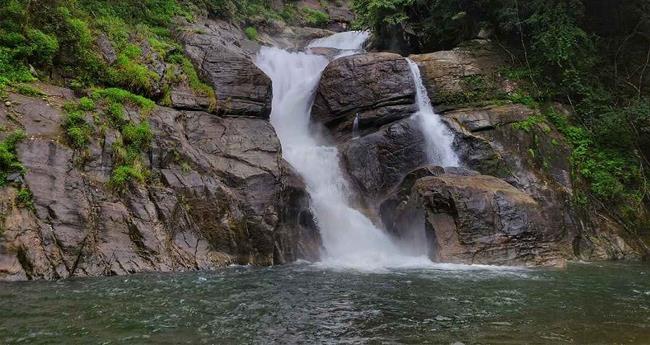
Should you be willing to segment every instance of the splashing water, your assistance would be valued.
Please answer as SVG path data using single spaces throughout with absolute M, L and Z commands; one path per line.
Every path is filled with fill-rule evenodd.
M 353 196 L 339 163 L 339 154 L 336 147 L 327 145 L 312 132 L 309 125 L 310 113 L 315 91 L 323 71 L 329 62 L 325 57 L 306 53 L 292 53 L 277 48 L 263 47 L 256 58 L 256 63 L 273 81 L 273 103 L 270 123 L 274 126 L 282 145 L 284 158 L 290 163 L 305 180 L 312 202 L 311 207 L 319 227 L 325 252 L 321 258 L 320 265 L 337 268 L 348 268 L 371 271 L 376 271 L 391 267 L 422 267 L 431 265 L 431 261 L 425 256 L 420 256 L 410 253 L 394 244 L 389 236 L 377 227 L 365 216 L 349 204 Z M 360 51 L 363 44 L 367 38 L 367 33 L 353 32 L 339 34 L 313 42 L 310 46 Z
M 453 143 L 454 139 L 453 135 L 443 123 L 439 115 L 434 112 L 427 90 L 423 82 L 419 68 L 417 64 L 411 60 L 407 59 L 415 82 L 416 90 L 416 99 L 419 111 L 414 116 L 417 120 L 423 133 L 426 147 L 425 150 L 429 163 L 439 165 L 444 167 L 459 166 L 459 159 L 453 149 Z
M 315 40 L 308 44 L 307 48 L 332 48 L 342 50 L 348 50 L 359 51 L 368 39 L 370 35 L 370 33 L 366 31 L 350 31 L 348 32 L 343 32 Z

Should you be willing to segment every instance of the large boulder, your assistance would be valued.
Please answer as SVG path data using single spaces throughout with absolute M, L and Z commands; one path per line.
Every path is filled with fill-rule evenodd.
M 371 200 L 379 200 L 389 192 L 398 186 L 404 176 L 414 169 L 426 163 L 426 154 L 424 150 L 424 138 L 416 120 L 412 118 L 407 118 L 382 127 L 374 133 L 347 142 L 341 146 L 340 150 L 342 154 L 344 165 L 351 179 L 365 197 Z
M 500 179 L 491 176 L 479 175 L 470 171 L 452 171 L 437 168 L 423 168 L 406 177 L 399 190 L 383 204 L 381 209 L 384 222 L 389 229 L 404 240 L 412 239 L 418 232 L 425 241 L 430 256 L 436 261 L 471 264 L 521 265 L 536 266 L 560 266 L 564 264 L 563 253 L 552 235 L 539 204 L 529 196 Z
M 494 44 L 488 40 L 475 40 L 449 51 L 439 51 L 433 53 L 409 56 L 409 58 L 417 63 L 422 73 L 427 90 L 434 105 L 468 103 L 493 99 L 504 93 L 508 93 L 514 90 L 514 84 L 500 75 L 500 68 L 505 65 L 506 60 L 502 51 Z
M 408 62 L 400 55 L 389 53 L 368 53 L 339 58 L 328 65 L 322 75 L 315 99 L 311 114 L 313 119 L 329 128 L 335 137 L 350 136 L 355 116 L 358 112 L 360 116 L 360 130 L 365 131 L 378 128 L 385 124 L 407 117 L 414 113 L 417 109 L 415 102 L 415 88 Z
M 182 28 L 178 34 L 178 38 L 184 45 L 186 54 L 193 62 L 203 79 L 214 87 L 217 99 L 217 111 L 221 114 L 254 116 L 268 118 L 271 110 L 272 92 L 272 82 L 253 62 L 252 57 L 259 47 L 256 43 L 247 39 L 241 29 L 229 23 L 218 20 L 214 21 L 209 20 L 204 22 L 191 24 L 187 23 L 179 24 Z
M 544 117 L 539 111 L 519 104 L 506 104 L 475 107 L 453 108 L 442 113 L 444 119 L 455 134 L 455 148 L 464 164 L 470 168 L 485 174 L 498 177 L 527 194 L 538 203 L 549 226 L 550 232 L 557 242 L 571 243 L 574 250 L 573 254 L 583 259 L 637 259 L 643 257 L 647 250 L 641 242 L 628 234 L 603 212 L 582 209 L 575 203 L 570 164 L 571 148 L 564 138 Z

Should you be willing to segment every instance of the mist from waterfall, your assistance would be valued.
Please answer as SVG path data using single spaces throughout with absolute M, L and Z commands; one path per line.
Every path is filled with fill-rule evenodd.
M 310 113 L 315 91 L 317 87 L 322 73 L 329 62 L 324 56 L 301 52 L 290 52 L 272 47 L 263 47 L 256 58 L 256 63 L 273 81 L 273 97 L 271 123 L 274 127 L 282 144 L 283 156 L 304 179 L 311 198 L 311 207 L 321 234 L 324 251 L 321 256 L 321 264 L 328 267 L 368 270 L 378 270 L 391 267 L 419 267 L 431 265 L 430 260 L 424 255 L 419 255 L 396 245 L 388 235 L 376 226 L 364 215 L 351 205 L 354 195 L 349 187 L 339 162 L 339 153 L 336 147 L 325 142 L 310 129 Z M 309 48 L 322 47 L 360 51 L 368 35 L 360 32 L 348 32 L 338 34 L 312 42 Z
M 421 73 L 417 64 L 411 60 L 407 58 L 416 87 L 416 100 L 418 108 L 418 112 L 414 116 L 417 120 L 424 137 L 425 143 L 425 151 L 428 159 L 428 163 L 446 167 L 459 166 L 459 159 L 453 149 L 454 136 L 442 121 L 439 115 L 435 113 L 422 78 Z

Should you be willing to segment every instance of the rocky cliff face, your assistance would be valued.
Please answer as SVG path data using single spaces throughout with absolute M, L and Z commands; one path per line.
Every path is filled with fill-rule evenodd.
M 300 258 L 317 259 L 320 247 L 319 232 L 310 212 L 309 197 L 301 180 L 281 157 L 281 146 L 268 120 L 272 94 L 270 80 L 250 61 L 260 45 L 247 39 L 240 29 L 226 22 L 208 20 L 193 24 L 180 20 L 176 31 L 184 52 L 215 91 L 216 102 L 182 84 L 172 87 L 169 107 L 158 106 L 146 113 L 128 106 L 125 114 L 131 121 L 149 123 L 155 139 L 141 158 L 152 177 L 147 184 L 130 183 L 125 191 L 116 191 L 109 183 L 122 133 L 94 124 L 92 139 L 86 149 L 74 149 L 63 134 L 64 102 L 79 101 L 73 91 L 43 84 L 36 85 L 45 96 L 26 96 L 11 92 L 0 107 L 0 141 L 14 129 L 23 129 L 28 137 L 18 146 L 18 156 L 27 173 L 11 176 L 9 185 L 0 189 L 0 280 L 51 279 L 161 271 L 211 269 L 230 264 L 276 265 Z M 400 241 L 417 241 L 424 245 L 433 259 L 448 262 L 519 265 L 562 265 L 565 259 L 637 259 L 648 254 L 647 245 L 624 231 L 604 210 L 580 208 L 574 203 L 568 145 L 554 128 L 544 121 L 537 108 L 492 99 L 514 91 L 517 85 L 498 74 L 504 59 L 489 41 L 482 40 L 448 51 L 411 57 L 419 66 L 434 104 L 455 136 L 454 146 L 462 161 L 461 168 L 430 167 L 423 149 L 424 136 L 411 115 L 416 111 L 414 82 L 406 58 L 390 53 L 370 53 L 338 58 L 326 68 L 315 96 L 311 121 L 322 126 L 340 149 L 342 163 L 359 195 L 366 214 Z M 260 42 L 291 48 L 302 48 L 311 39 L 332 33 L 324 29 L 271 26 L 261 33 Z M 341 30 L 351 20 L 344 8 L 334 7 L 330 29 Z M 360 116 L 361 138 L 351 140 L 352 124 L 356 113 Z M 152 54 L 151 69 L 163 77 L 166 66 Z M 99 45 L 106 60 L 112 57 L 110 43 Z M 303 6 L 320 6 L 307 0 Z M 24 190 L 32 191 L 26 201 Z
M 440 261 L 469 263 L 535 265 L 562 265 L 565 259 L 637 259 L 647 255 L 647 247 L 642 241 L 627 233 L 601 210 L 580 208 L 574 201 L 569 158 L 571 150 L 560 134 L 544 119 L 539 110 L 509 101 L 494 101 L 515 92 L 517 85 L 499 74 L 506 61 L 497 48 L 487 40 L 476 40 L 451 51 L 410 56 L 419 66 L 426 86 L 445 123 L 455 136 L 454 147 L 465 169 L 421 168 L 427 165 L 422 133 L 410 115 L 414 112 L 413 83 L 404 58 L 392 54 L 372 53 L 339 59 L 325 69 L 317 95 L 312 117 L 326 127 L 339 145 L 350 179 L 360 192 L 369 214 L 401 240 L 413 241 L 413 231 L 426 234 L 426 238 L 414 239 L 426 242 L 431 256 Z M 351 139 L 351 125 L 356 113 L 360 113 L 362 138 Z M 353 82 L 340 83 L 342 79 L 353 79 Z
M 281 149 L 272 127 L 265 119 L 221 117 L 209 113 L 158 107 L 146 118 L 152 127 L 155 140 L 145 159 L 154 181 L 146 186 L 131 184 L 126 193 L 117 193 L 107 185 L 113 163 L 113 143 L 121 133 L 110 130 L 96 137 L 84 153 L 68 147 L 62 137 L 61 126 L 63 115 L 59 108 L 63 101 L 75 98 L 69 90 L 42 86 L 47 95 L 41 99 L 12 94 L 1 110 L 5 127 L 21 126 L 29 137 L 19 146 L 18 154 L 26 170 L 23 185 L 33 192 L 33 207 L 18 206 L 17 197 L 19 181 L 4 189 L 0 200 L 2 239 L 0 246 L 0 280 L 42 279 L 121 274 L 149 271 L 169 271 L 209 269 L 231 264 L 276 264 L 316 256 L 319 248 L 318 234 L 311 219 L 308 196 L 301 181 L 281 158 Z

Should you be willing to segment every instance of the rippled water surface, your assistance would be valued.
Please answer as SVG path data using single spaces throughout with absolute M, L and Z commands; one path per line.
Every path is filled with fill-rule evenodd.
M 271 268 L 233 268 L 211 273 L 154 274 L 96 279 L 79 279 L 56 282 L 0 283 L 0 344 L 6 344 L 366 344 L 566 344 L 650 344 L 650 267 L 646 265 L 624 264 L 572 264 L 565 270 L 531 270 L 459 269 L 453 266 L 441 266 L 436 269 L 364 273 L 332 271 L 305 264 Z

